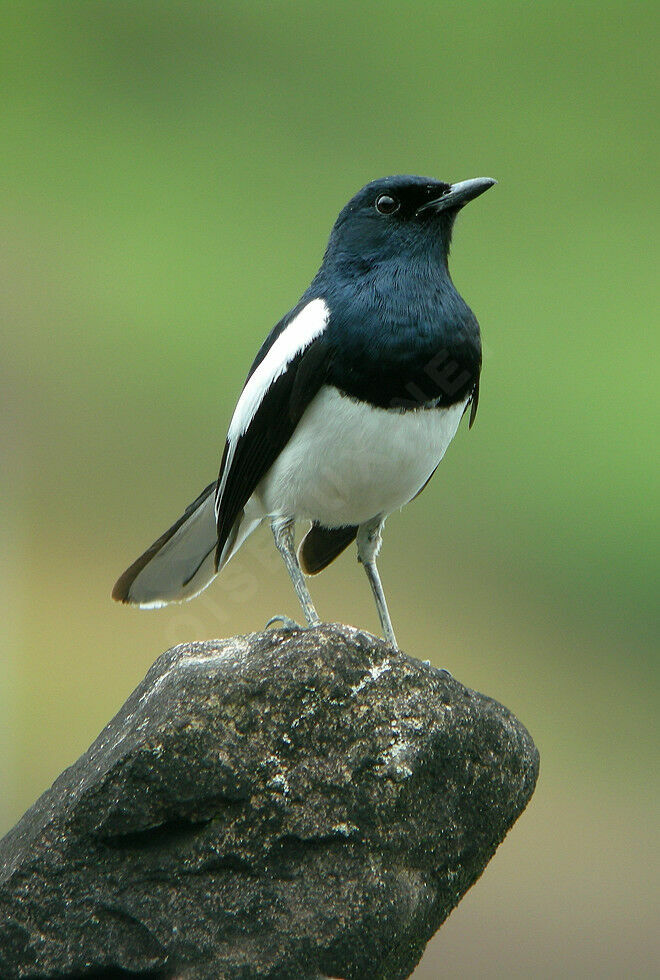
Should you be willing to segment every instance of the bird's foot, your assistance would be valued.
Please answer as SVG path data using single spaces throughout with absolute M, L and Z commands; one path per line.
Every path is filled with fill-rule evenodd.
M 272 625 L 281 624 L 281 627 L 287 630 L 304 629 L 301 625 L 285 614 L 277 614 L 269 619 L 269 620 L 265 625 L 264 629 L 269 629 Z

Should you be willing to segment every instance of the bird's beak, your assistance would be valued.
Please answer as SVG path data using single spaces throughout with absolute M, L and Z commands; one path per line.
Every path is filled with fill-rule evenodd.
M 429 210 L 440 211 L 460 208 L 483 193 L 498 182 L 491 178 L 483 177 L 463 181 L 450 185 L 449 189 L 442 195 L 424 205 L 417 210 L 418 215 Z

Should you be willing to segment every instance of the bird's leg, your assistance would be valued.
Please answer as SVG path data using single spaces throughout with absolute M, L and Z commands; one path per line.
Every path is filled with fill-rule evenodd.
M 274 519 L 271 524 L 276 546 L 284 561 L 303 611 L 308 626 L 315 626 L 321 622 L 315 609 L 294 549 L 294 521 L 290 519 Z M 288 617 L 278 616 L 273 620 L 279 620 L 288 626 L 291 622 Z
M 378 517 L 361 525 L 358 530 L 357 539 L 358 559 L 363 565 L 371 586 L 385 639 L 397 649 L 397 644 L 376 563 L 376 559 L 382 542 L 381 534 L 384 523 L 383 517 Z

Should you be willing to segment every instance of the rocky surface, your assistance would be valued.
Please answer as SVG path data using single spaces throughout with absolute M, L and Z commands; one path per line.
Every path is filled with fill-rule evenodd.
M 534 791 L 539 757 L 528 732 L 504 706 L 468 689 L 444 671 L 412 659 L 366 633 L 347 627 L 325 625 L 308 631 L 277 631 L 180 646 L 163 654 L 89 750 L 55 782 L 0 843 L 0 977 L 68 977 L 313 978 L 397 978 L 409 976 L 432 935 L 479 875 Z

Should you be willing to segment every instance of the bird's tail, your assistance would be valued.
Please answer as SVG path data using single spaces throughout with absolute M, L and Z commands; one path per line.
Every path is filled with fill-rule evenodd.
M 112 595 L 115 600 L 147 608 L 190 599 L 205 589 L 258 523 L 258 519 L 248 521 L 242 511 L 237 519 L 224 549 L 219 566 L 215 566 L 217 535 L 214 501 L 216 483 L 211 483 L 185 511 L 183 515 L 140 556 L 120 577 L 114 587 Z

